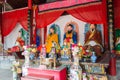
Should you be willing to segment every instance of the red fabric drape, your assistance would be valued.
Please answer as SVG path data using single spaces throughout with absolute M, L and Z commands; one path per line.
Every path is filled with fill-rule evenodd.
M 27 24 L 28 26 L 27 22 L 28 18 L 27 20 L 28 16 L 28 9 L 25 9 L 17 11 L 17 15 L 18 13 L 17 17 L 18 21 L 22 26 L 23 28 L 27 30 Z
M 11 12 L 7 12 L 3 13 L 2 18 L 2 36 L 7 36 L 14 28 L 19 21 L 20 23 L 23 27 L 23 28 L 27 29 L 27 9 L 22 9 L 20 10 L 16 10 Z
M 14 28 L 17 22 L 17 18 L 16 14 L 12 12 L 13 13 L 9 12 L 6 12 L 8 13 L 4 13 L 2 16 L 2 21 L 3 19 L 2 26 L 2 36 L 7 36 Z
M 38 14 L 36 18 L 38 19 L 36 19 L 37 27 L 40 28 L 45 27 L 56 20 L 59 16 L 60 18 L 60 15 L 65 11 L 55 11 L 53 12 L 49 12 L 41 14 Z
M 119 28 L 120 30 L 120 0 L 113 0 L 114 4 L 114 22 L 115 28 Z
M 42 27 L 46 27 L 46 26 L 54 21 L 65 11 L 66 11 L 70 14 L 76 18 L 85 22 L 96 24 L 103 24 L 104 26 L 104 31 L 105 37 L 104 35 L 105 42 L 105 46 L 108 46 L 108 34 L 107 19 L 107 13 L 106 0 L 102 0 L 102 2 L 97 3 L 88 5 L 84 5 L 79 7 L 68 9 L 61 11 L 55 11 L 47 12 L 43 14 L 39 14 L 37 17 L 37 26 L 38 28 Z
M 105 37 L 104 35 L 105 43 L 105 47 L 108 43 L 108 35 L 107 20 L 107 15 L 106 4 L 106 0 L 101 0 L 103 1 L 96 4 L 85 5 L 80 7 L 68 10 L 67 11 L 67 12 L 76 18 L 85 22 L 96 24 L 103 24 L 104 26 L 104 31 Z
M 103 23 L 101 24 L 105 23 L 105 17 L 102 11 L 102 5 L 101 4 L 103 3 L 96 3 L 98 4 L 94 4 L 86 6 L 81 6 L 81 7 L 69 10 L 67 10 L 67 12 L 76 18 L 85 22 L 97 24 L 99 24 Z

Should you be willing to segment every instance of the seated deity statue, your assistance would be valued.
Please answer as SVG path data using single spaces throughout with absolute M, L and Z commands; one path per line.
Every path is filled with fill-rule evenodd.
M 64 35 L 64 40 L 63 38 L 64 42 L 66 39 L 67 43 L 72 44 L 72 43 L 77 44 L 77 34 L 74 30 L 74 26 L 72 24 L 68 24 L 70 25 L 67 25 L 67 31 Z
M 46 46 L 45 44 L 46 48 L 46 54 L 47 52 L 46 57 L 49 57 L 49 53 L 51 52 L 53 42 L 56 43 L 55 47 L 58 52 L 59 50 L 60 46 L 59 48 L 58 38 L 58 34 L 56 32 L 54 27 L 51 27 L 49 31 L 50 31 L 50 35 L 49 33 L 46 40 Z
M 94 52 L 95 50 L 95 52 L 98 57 L 102 55 L 101 54 L 103 51 L 102 40 L 101 33 L 96 29 L 96 25 L 94 24 L 90 24 L 90 29 L 85 35 L 85 42 L 84 46 L 85 50 L 88 50 L 89 47 L 91 47 L 90 50 L 91 48 Z

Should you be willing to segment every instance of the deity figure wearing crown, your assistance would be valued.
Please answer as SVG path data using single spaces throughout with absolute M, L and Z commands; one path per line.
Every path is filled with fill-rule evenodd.
M 70 25 L 67 25 L 67 31 L 64 35 L 64 39 L 63 40 L 67 42 L 68 44 L 69 42 L 69 46 L 74 43 L 75 45 L 77 42 L 77 34 L 74 30 L 74 26 L 72 24 L 68 24 Z

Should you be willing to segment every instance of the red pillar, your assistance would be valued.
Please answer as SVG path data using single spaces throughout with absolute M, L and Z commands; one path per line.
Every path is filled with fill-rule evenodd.
M 32 9 L 32 0 L 28 0 L 28 8 L 31 9 Z
M 116 76 L 116 59 L 117 58 L 113 57 L 110 59 L 109 66 L 109 74 L 112 76 Z
M 32 0 L 28 0 L 28 28 L 27 41 L 27 45 L 33 44 L 33 37 L 32 39 L 33 35 L 33 27 L 32 25 L 33 21 L 33 17 L 32 12 L 33 14 L 32 5 Z

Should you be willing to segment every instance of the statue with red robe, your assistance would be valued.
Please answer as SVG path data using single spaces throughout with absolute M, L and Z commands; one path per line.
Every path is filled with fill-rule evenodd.
M 102 40 L 101 33 L 96 29 L 96 25 L 95 24 L 91 24 L 90 26 L 90 30 L 86 33 L 85 38 L 85 42 L 84 47 L 86 51 L 88 49 L 86 48 L 92 47 L 89 49 L 91 49 L 96 52 L 97 57 L 98 56 L 101 56 L 101 54 L 103 50 L 102 44 Z

